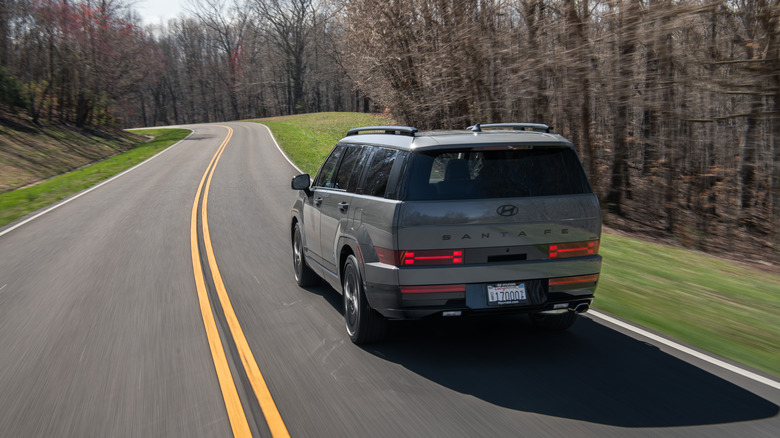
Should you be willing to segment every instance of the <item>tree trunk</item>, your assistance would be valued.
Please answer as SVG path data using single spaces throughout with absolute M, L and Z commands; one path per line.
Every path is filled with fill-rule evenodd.
M 633 70 L 633 57 L 636 47 L 636 36 L 639 7 L 638 0 L 626 0 L 621 6 L 618 18 L 618 57 L 617 61 L 618 69 L 618 75 L 615 86 L 615 112 L 613 128 L 613 158 L 610 188 L 606 200 L 607 206 L 610 210 L 619 215 L 623 215 L 622 204 L 623 198 L 629 185 L 628 164 L 628 146 L 627 142 L 628 112 L 630 101 Z
M 762 97 L 754 94 L 751 98 L 750 114 L 747 116 L 745 131 L 741 148 L 741 162 L 739 174 L 740 188 L 740 223 L 750 228 L 756 225 L 754 216 L 755 212 L 753 208 L 758 184 L 757 169 L 757 159 L 758 147 L 760 133 L 758 123 L 758 116 L 763 105 Z
M 773 161 L 770 169 L 772 173 L 771 181 L 772 229 L 775 244 L 780 243 L 780 147 L 778 143 L 780 139 L 780 2 L 775 2 L 770 12 L 769 27 L 770 32 L 767 59 L 768 63 L 767 68 L 771 72 L 771 80 L 774 90 L 772 98 L 773 106 L 769 119 L 771 124 L 770 131 L 770 144 Z

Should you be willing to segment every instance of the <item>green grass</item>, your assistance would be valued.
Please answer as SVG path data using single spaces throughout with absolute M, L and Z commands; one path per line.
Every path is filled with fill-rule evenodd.
M 605 234 L 602 239 L 600 252 L 604 260 L 595 306 L 617 316 L 668 335 L 689 344 L 780 377 L 780 275 L 717 259 L 698 252 L 650 243 L 634 239 Z
M 306 173 L 314 176 L 317 170 L 337 141 L 346 136 L 349 129 L 361 126 L 386 125 L 393 123 L 388 117 L 374 114 L 354 113 L 315 113 L 295 116 L 269 118 L 252 121 L 264 124 L 270 128 L 280 145 L 291 160 Z
M 152 141 L 142 143 L 130 150 L 72 172 L 57 176 L 32 186 L 0 194 L 0 226 L 5 225 L 30 213 L 54 203 L 79 192 L 113 176 L 145 160 L 188 135 L 190 131 L 181 129 L 150 129 L 132 131 L 137 134 L 155 137 Z
M 604 234 L 600 252 L 604 259 L 602 273 L 596 295 L 595 307 L 621 318 L 673 337 L 683 342 L 780 377 L 780 275 L 721 260 L 693 251 L 649 243 L 636 239 Z M 334 144 L 352 127 L 394 123 L 384 117 L 350 113 L 334 113 L 286 117 L 258 120 L 270 128 L 289 157 L 308 174 L 314 174 Z

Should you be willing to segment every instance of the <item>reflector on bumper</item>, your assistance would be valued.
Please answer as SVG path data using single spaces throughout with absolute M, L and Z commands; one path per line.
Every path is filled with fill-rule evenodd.
M 413 286 L 401 286 L 401 292 L 405 294 L 416 293 L 435 293 L 458 292 L 465 292 L 466 288 L 465 284 L 457 284 L 453 285 L 435 285 Z

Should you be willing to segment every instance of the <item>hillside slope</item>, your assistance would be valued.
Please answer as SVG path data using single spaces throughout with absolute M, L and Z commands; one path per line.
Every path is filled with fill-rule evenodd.
M 23 187 L 78 168 L 130 149 L 137 145 L 143 138 L 118 129 L 77 128 L 69 125 L 55 125 L 37 126 L 25 120 L 0 111 L 0 193 Z

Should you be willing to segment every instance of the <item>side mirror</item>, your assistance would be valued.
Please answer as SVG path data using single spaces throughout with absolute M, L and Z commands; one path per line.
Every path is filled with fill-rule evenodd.
M 303 174 L 293 177 L 291 184 L 291 188 L 294 190 L 302 190 L 309 194 L 309 188 L 311 184 L 310 176 L 307 174 Z

